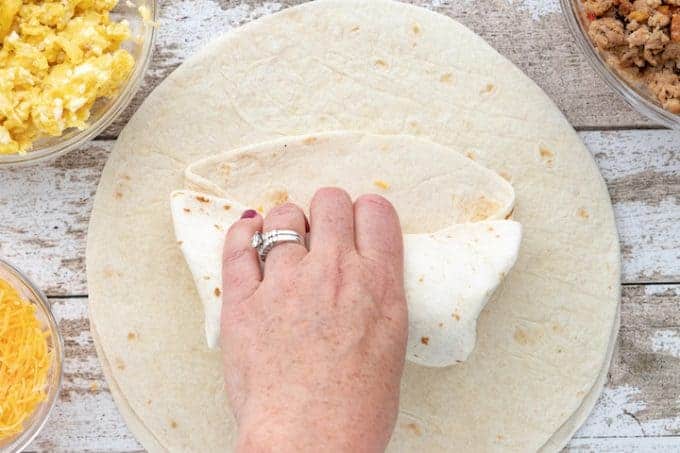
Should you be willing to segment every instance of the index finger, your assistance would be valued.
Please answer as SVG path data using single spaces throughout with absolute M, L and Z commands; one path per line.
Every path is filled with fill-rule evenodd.
M 223 251 L 222 269 L 223 287 L 223 302 L 225 306 L 243 301 L 252 295 L 260 284 L 262 277 L 259 259 L 256 250 L 251 246 L 251 241 L 254 234 L 262 229 L 263 218 L 254 211 L 246 211 L 240 220 L 233 224 L 227 234 Z

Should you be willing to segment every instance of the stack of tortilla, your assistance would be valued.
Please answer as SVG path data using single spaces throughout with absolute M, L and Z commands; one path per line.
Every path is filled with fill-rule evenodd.
M 465 363 L 445 368 L 431 368 L 409 363 L 404 374 L 399 420 L 390 447 L 390 451 L 556 451 L 563 447 L 591 410 L 606 376 L 617 327 L 620 280 L 619 247 L 609 195 L 591 156 L 561 113 L 538 87 L 476 35 L 451 19 L 419 8 L 385 0 L 320 0 L 278 13 L 230 32 L 187 61 L 150 95 L 122 133 L 105 168 L 96 199 L 89 232 L 87 260 L 92 330 L 114 396 L 133 433 L 151 451 L 220 451 L 232 443 L 236 432 L 224 396 L 219 352 L 206 347 L 203 309 L 190 271 L 175 238 L 169 200 L 173 190 L 192 189 L 185 176 L 188 167 L 218 188 L 230 183 L 228 194 L 248 203 L 289 187 L 314 190 L 300 182 L 314 173 L 315 166 L 305 172 L 291 166 L 271 179 L 260 173 L 272 168 L 271 156 L 251 156 L 257 185 L 245 179 L 210 176 L 217 166 L 201 167 L 198 162 L 255 144 L 297 136 L 325 137 L 325 131 L 351 131 L 371 135 L 406 135 L 440 145 L 423 148 L 416 160 L 410 152 L 392 175 L 361 175 L 379 180 L 386 196 L 400 200 L 399 187 L 407 187 L 402 199 L 427 207 L 442 217 L 432 229 L 463 221 L 451 219 L 453 198 L 419 188 L 408 180 L 415 167 L 421 182 L 457 174 L 456 165 L 437 157 L 441 147 L 465 157 L 507 179 L 515 190 L 513 220 L 522 224 L 522 242 L 517 262 L 479 316 L 476 346 Z M 317 182 L 363 189 L 347 172 L 324 171 Z M 366 162 L 383 162 L 378 148 L 371 157 L 357 155 L 356 168 L 371 168 Z M 412 214 L 409 208 L 398 207 L 402 220 Z M 329 148 L 317 144 L 316 152 L 327 153 Z M 487 209 L 473 202 L 471 211 Z M 200 188 L 223 197 L 206 186 Z

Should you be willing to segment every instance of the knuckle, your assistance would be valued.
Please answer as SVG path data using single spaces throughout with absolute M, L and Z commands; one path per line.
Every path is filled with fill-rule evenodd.
M 335 187 L 326 187 L 318 190 L 314 196 L 314 201 L 320 201 L 345 200 L 350 198 L 347 192 L 342 189 Z
M 278 218 L 292 218 L 303 215 L 301 209 L 292 203 L 286 203 L 275 207 L 269 212 L 267 221 Z
M 392 213 L 396 211 L 390 201 L 383 197 L 377 194 L 367 194 L 360 197 L 356 200 L 357 205 L 365 205 L 372 209 L 378 210 L 385 213 Z
M 251 251 L 247 248 L 235 248 L 237 249 L 232 249 L 225 251 L 223 259 L 223 264 L 229 264 L 237 262 L 243 258 L 245 255 Z

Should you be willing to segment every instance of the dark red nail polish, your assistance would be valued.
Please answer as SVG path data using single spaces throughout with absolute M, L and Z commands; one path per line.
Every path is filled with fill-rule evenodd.
M 257 212 L 256 211 L 251 209 L 252 210 L 247 210 L 242 214 L 241 219 L 249 219 L 254 218 L 257 216 Z
M 308 234 L 310 231 L 310 226 L 309 222 L 306 217 L 305 220 L 305 230 Z

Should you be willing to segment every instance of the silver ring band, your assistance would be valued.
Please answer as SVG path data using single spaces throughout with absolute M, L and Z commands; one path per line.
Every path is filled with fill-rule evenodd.
M 267 256 L 275 246 L 285 243 L 296 243 L 305 246 L 305 238 L 293 230 L 272 230 L 265 233 L 259 232 L 255 233 L 251 241 L 251 246 L 256 249 L 260 258 L 263 262 L 266 260 Z

